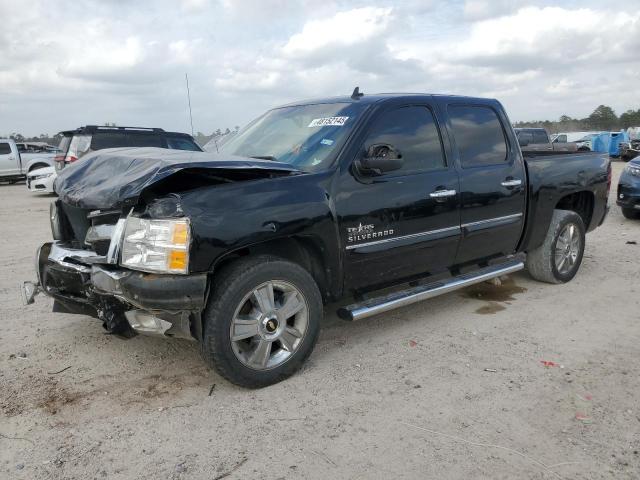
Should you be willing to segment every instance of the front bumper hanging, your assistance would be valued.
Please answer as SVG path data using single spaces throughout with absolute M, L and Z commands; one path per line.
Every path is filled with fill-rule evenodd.
M 106 258 L 88 250 L 73 249 L 61 242 L 44 243 L 38 250 L 36 257 L 37 282 L 24 282 L 21 288 L 24 304 L 33 303 L 35 295 L 41 292 L 55 299 L 58 308 L 70 313 L 86 314 L 102 319 L 108 330 L 113 330 L 124 324 L 139 333 L 167 335 L 199 339 L 201 335 L 200 328 L 200 315 L 205 305 L 207 289 L 207 274 L 176 275 L 146 273 L 124 269 L 106 262 Z

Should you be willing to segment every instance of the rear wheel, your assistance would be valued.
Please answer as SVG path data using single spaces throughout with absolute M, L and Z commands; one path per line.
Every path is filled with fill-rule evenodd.
M 323 309 L 321 295 L 315 282 L 309 273 L 299 265 L 274 257 L 260 256 L 240 260 L 222 272 L 217 280 L 204 317 L 203 353 L 206 360 L 217 372 L 230 381 L 243 387 L 256 388 L 271 385 L 287 378 L 299 369 L 311 353 L 317 340 Z
M 555 210 L 545 240 L 541 246 L 527 253 L 526 266 L 531 276 L 536 280 L 556 284 L 569 282 L 576 274 L 582 261 L 585 245 L 585 228 L 581 217 L 573 211 L 561 210 Z
M 621 208 L 623 216 L 628 219 L 636 219 L 640 218 L 640 213 L 639 211 L 632 208 Z

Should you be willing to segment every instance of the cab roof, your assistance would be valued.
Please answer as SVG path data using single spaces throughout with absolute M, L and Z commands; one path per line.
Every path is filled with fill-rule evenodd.
M 440 98 L 465 99 L 476 102 L 483 103 L 490 101 L 495 101 L 494 99 L 477 97 L 440 94 L 418 93 L 384 93 L 366 94 L 359 96 L 345 96 L 325 97 L 303 100 L 281 105 L 277 108 L 315 104 L 348 103 L 372 104 L 386 101 L 404 99 L 410 100 L 413 99 L 428 99 L 433 97 Z
M 91 134 L 99 132 L 119 133 L 138 134 L 136 133 L 144 134 L 155 133 L 161 135 L 182 136 L 191 138 L 190 134 L 178 132 L 168 132 L 160 128 L 137 127 L 115 126 L 107 126 L 87 125 L 71 130 L 62 131 L 59 133 L 66 136 L 70 136 L 76 134 Z

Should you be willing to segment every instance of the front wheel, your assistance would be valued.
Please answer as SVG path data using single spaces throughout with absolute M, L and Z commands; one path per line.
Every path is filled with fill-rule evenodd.
M 561 210 L 555 210 L 553 214 L 549 228 L 543 244 L 537 248 L 527 253 L 526 266 L 531 276 L 536 280 L 556 284 L 569 282 L 576 274 L 582 261 L 585 245 L 585 227 L 581 217 L 573 211 Z
M 623 216 L 628 219 L 636 219 L 640 218 L 640 213 L 639 211 L 632 208 L 621 208 Z
M 294 263 L 268 256 L 259 256 L 239 260 L 223 271 L 215 281 L 213 291 L 204 315 L 203 353 L 206 361 L 221 375 L 233 383 L 248 388 L 264 387 L 286 379 L 300 368 L 312 352 L 318 337 L 323 310 L 321 295 L 315 281 L 305 269 Z

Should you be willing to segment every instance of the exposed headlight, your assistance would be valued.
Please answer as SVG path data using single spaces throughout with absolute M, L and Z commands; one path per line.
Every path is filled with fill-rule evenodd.
M 625 168 L 626 171 L 632 175 L 636 176 L 640 176 L 640 165 L 628 164 Z
M 187 218 L 167 219 L 144 219 L 130 215 L 126 221 L 120 264 L 131 269 L 154 272 L 188 274 L 188 259 L 190 239 L 190 226 Z
M 49 173 L 45 174 L 29 175 L 29 178 L 32 180 L 37 180 L 51 177 L 54 174 L 52 173 Z

